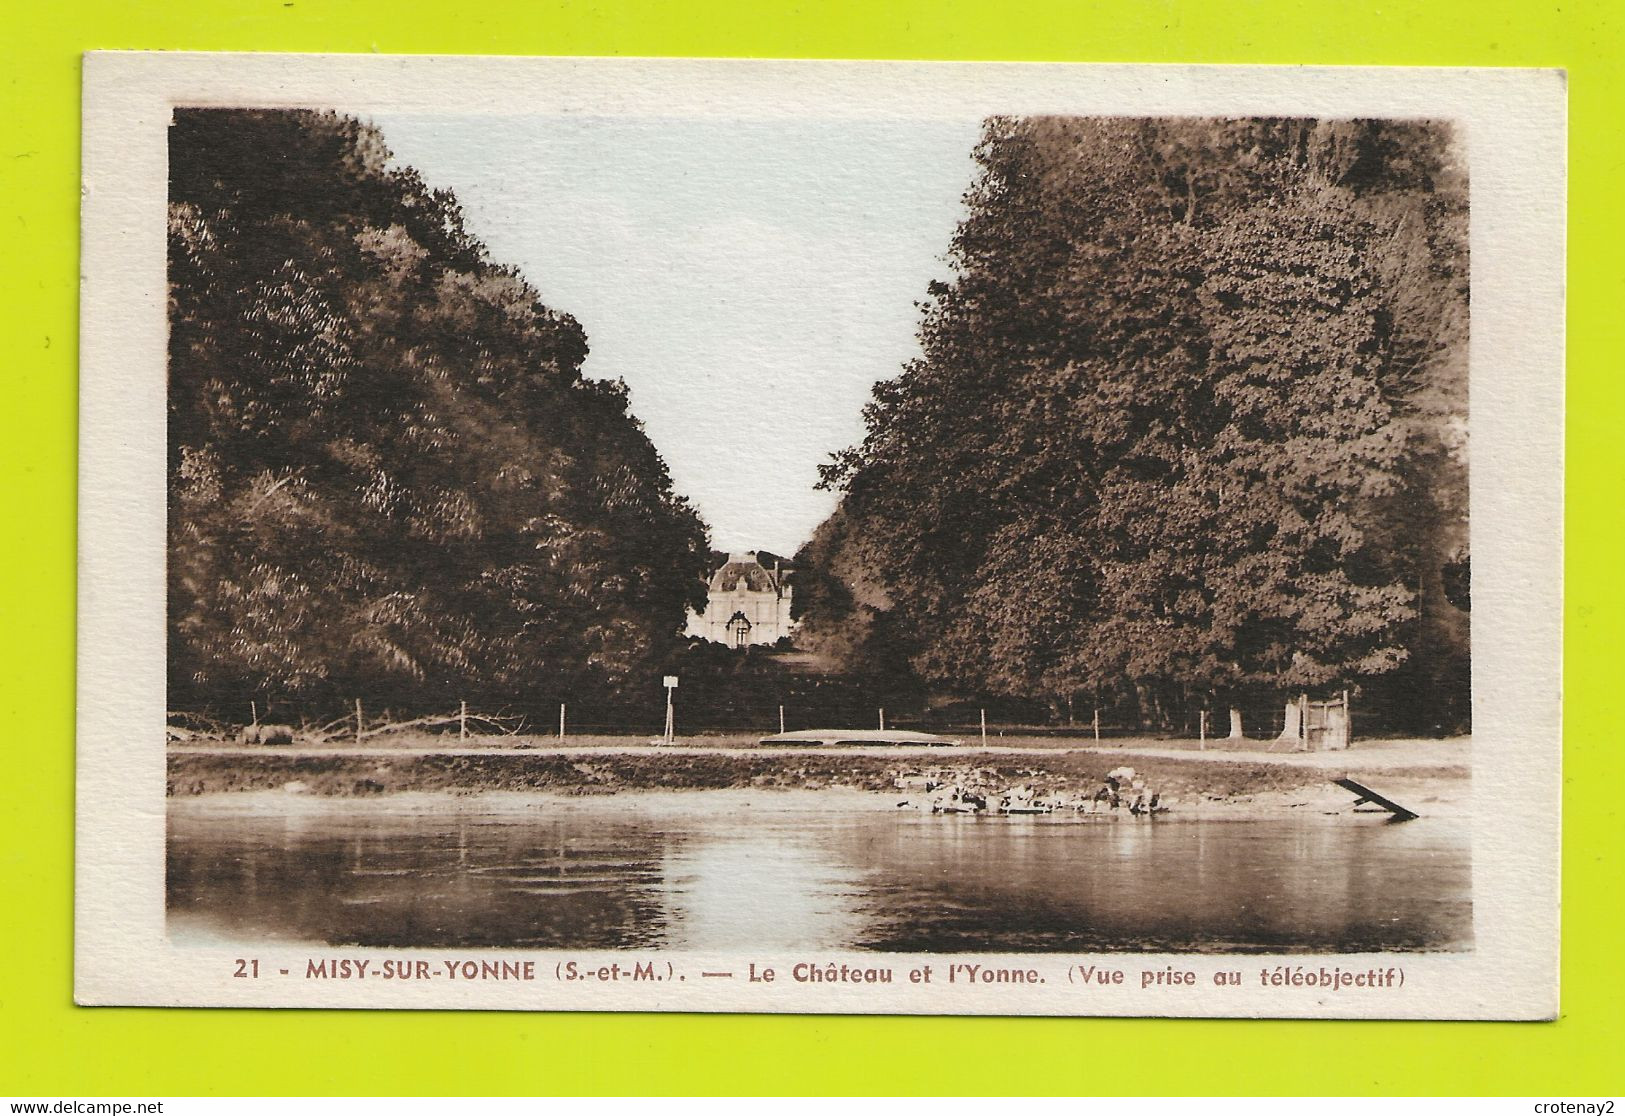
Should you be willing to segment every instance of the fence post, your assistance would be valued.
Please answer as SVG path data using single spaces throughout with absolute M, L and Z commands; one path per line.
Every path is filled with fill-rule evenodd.
M 359 697 L 355 699 L 355 743 L 358 748 L 362 745 L 363 713 L 362 702 Z
M 980 710 L 980 725 L 981 743 L 983 747 L 987 747 L 987 728 L 985 708 Z
M 559 719 L 558 738 L 560 743 L 564 742 L 566 730 L 566 703 L 561 702 L 559 708 Z
M 251 723 L 252 727 L 257 728 L 258 723 L 257 710 L 257 703 L 251 699 Z
M 1098 743 L 1100 738 L 1099 709 L 1096 706 L 1093 711 L 1092 724 L 1094 741 Z
M 782 736 L 786 731 L 785 726 L 785 708 L 782 704 L 778 706 L 779 722 L 779 732 Z
M 885 712 L 883 707 L 879 709 L 879 725 L 880 731 L 885 732 Z
M 466 741 L 467 737 L 467 713 L 466 700 L 460 700 L 459 713 L 459 737 L 460 741 Z
M 1199 711 L 1199 750 L 1205 750 L 1206 728 L 1206 722 L 1207 712 L 1204 708 Z

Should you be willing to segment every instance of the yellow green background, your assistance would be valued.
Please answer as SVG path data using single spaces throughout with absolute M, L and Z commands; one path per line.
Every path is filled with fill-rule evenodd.
M 0 19 L 0 465 L 4 541 L 0 545 L 0 827 L 0 1096 L 668 1092 L 1366 1093 L 1619 1094 L 1624 1078 L 1620 800 L 1625 797 L 1618 650 L 1625 620 L 1620 587 L 1625 483 L 1620 380 L 1625 374 L 1625 151 L 1624 8 L 1617 0 L 1365 2 L 1105 0 L 1082 4 L 987 0 L 885 2 L 663 0 L 477 0 L 458 4 L 400 0 L 20 2 Z M 97 48 L 282 51 L 1533 66 L 1568 68 L 1571 93 L 1563 1016 L 1554 1024 L 555 1015 L 78 1009 L 71 1005 L 77 231 L 80 52 Z

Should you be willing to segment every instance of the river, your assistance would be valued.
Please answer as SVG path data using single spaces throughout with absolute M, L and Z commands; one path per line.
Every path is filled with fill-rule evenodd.
M 1254 820 L 943 816 L 875 807 L 878 796 L 834 803 L 815 792 L 678 792 L 571 799 L 516 795 L 406 795 L 368 800 L 287 795 L 214 795 L 169 801 L 167 895 L 170 935 L 177 941 L 261 940 L 391 947 L 666 948 L 701 951 L 831 949 L 937 952 L 1339 952 L 1464 950 L 1472 947 L 1471 848 L 1467 821 L 1443 816 L 1394 825 L 1370 816 L 1299 816 Z

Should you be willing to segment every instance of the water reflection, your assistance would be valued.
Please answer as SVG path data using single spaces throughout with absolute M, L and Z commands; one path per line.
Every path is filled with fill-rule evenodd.
M 855 941 L 862 933 L 864 917 L 860 909 L 865 873 L 812 843 L 805 835 L 777 832 L 772 841 L 722 837 L 669 849 L 664 860 L 667 940 L 671 946 L 718 951 L 811 949 Z
M 449 801 L 412 809 L 387 801 L 300 800 L 285 813 L 254 811 L 199 798 L 170 804 L 168 893 L 171 933 L 179 938 L 283 939 L 353 945 L 620 948 L 663 946 L 714 951 L 849 948 L 915 951 L 1339 951 L 1460 949 L 1471 941 L 1469 846 L 1465 823 L 1438 818 L 1389 827 L 1364 819 L 1300 819 L 1260 822 L 969 817 L 763 808 L 723 812 L 603 803 Z
M 918 818 L 897 828 L 890 868 L 871 886 L 883 897 L 862 946 L 898 950 L 1076 950 L 1345 951 L 1461 948 L 1471 943 L 1469 849 L 1464 828 L 1439 820 L 1396 827 L 1343 820 L 1245 822 L 1061 823 L 1017 818 Z

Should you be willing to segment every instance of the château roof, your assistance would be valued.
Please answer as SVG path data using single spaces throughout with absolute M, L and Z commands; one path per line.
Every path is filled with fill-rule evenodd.
M 742 579 L 749 591 L 781 593 L 782 573 L 776 574 L 759 563 L 756 552 L 730 553 L 728 560 L 711 577 L 709 587 L 711 592 L 732 592 Z

